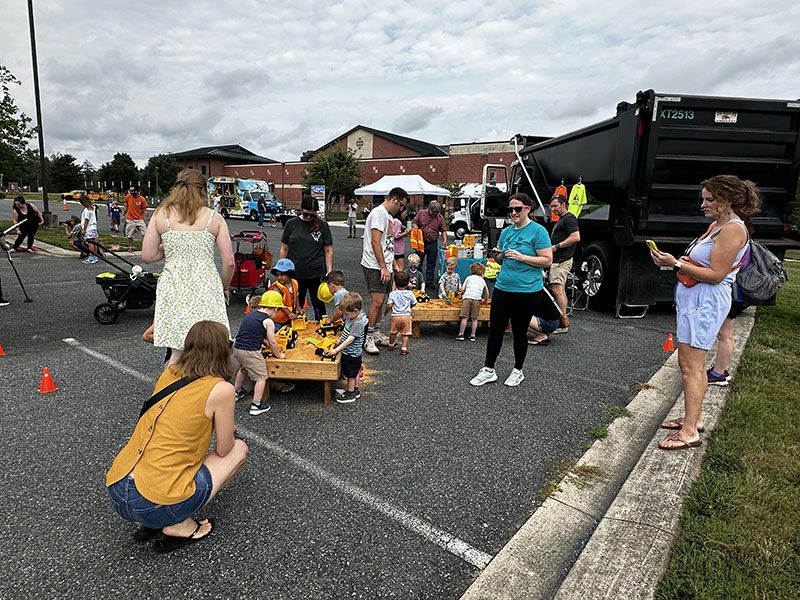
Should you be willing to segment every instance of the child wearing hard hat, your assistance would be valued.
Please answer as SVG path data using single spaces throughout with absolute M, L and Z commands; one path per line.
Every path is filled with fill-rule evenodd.
M 272 349 L 274 357 L 282 359 L 286 357 L 280 348 L 275 337 L 275 324 L 273 320 L 278 313 L 284 311 L 285 307 L 280 292 L 272 290 L 262 295 L 257 309 L 249 312 L 242 320 L 233 347 L 233 355 L 240 365 L 235 379 L 236 399 L 241 399 L 246 395 L 242 387 L 247 376 L 254 382 L 253 399 L 249 412 L 253 417 L 268 411 L 272 407 L 267 403 L 261 403 L 268 378 L 267 364 L 260 350 L 265 343 Z
M 275 282 L 270 286 L 269 290 L 278 292 L 281 296 L 284 308 L 276 313 L 273 319 L 278 328 L 296 318 L 301 309 L 298 304 L 298 295 L 299 285 L 297 280 L 293 278 L 295 271 L 295 265 L 289 258 L 281 258 L 275 265 L 271 271 L 276 278 Z
M 333 270 L 326 275 L 323 279 L 323 283 L 319 286 L 318 295 L 319 299 L 326 303 L 327 315 L 327 323 L 333 323 L 343 318 L 342 312 L 339 306 L 343 297 L 349 292 L 344 286 L 345 281 L 343 272 L 339 270 Z

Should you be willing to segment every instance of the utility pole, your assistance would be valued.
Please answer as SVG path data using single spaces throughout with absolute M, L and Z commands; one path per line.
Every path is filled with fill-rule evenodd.
M 31 42 L 32 62 L 34 83 L 35 103 L 37 118 L 37 124 L 39 151 L 40 173 L 44 211 L 43 215 L 46 226 L 54 226 L 57 217 L 52 216 L 49 210 L 49 206 L 45 162 L 43 130 L 38 70 L 33 7 L 33 0 L 28 0 L 29 26 Z

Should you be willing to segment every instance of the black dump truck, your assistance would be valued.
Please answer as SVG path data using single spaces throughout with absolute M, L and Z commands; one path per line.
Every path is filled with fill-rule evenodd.
M 587 201 L 579 215 L 581 242 L 572 267 L 582 290 L 592 296 L 592 306 L 610 308 L 620 317 L 641 317 L 653 303 L 672 300 L 676 279 L 672 272 L 656 268 L 650 259 L 645 239 L 653 239 L 662 250 L 681 256 L 688 243 L 707 229 L 709 221 L 700 213 L 699 182 L 717 174 L 733 174 L 756 183 L 765 202 L 760 213 L 753 217 L 755 237 L 782 259 L 786 249 L 800 247 L 788 221 L 795 207 L 800 164 L 800 101 L 659 94 L 651 90 L 638 92 L 634 103 L 621 102 L 613 118 L 543 142 L 528 144 L 524 136 L 516 136 L 517 156 L 510 173 L 497 174 L 500 165 L 491 165 L 495 180 L 507 177 L 509 185 L 501 192 L 489 186 L 482 207 L 486 217 L 504 217 L 509 194 L 524 192 L 538 200 L 537 216 L 550 226 L 549 199 L 558 185 L 584 183 Z M 499 230 L 483 232 L 487 242 L 493 245 Z

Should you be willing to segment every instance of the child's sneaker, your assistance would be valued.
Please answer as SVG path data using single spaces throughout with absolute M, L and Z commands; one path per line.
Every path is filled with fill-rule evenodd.
M 393 350 L 397 348 L 397 344 L 395 343 L 390 343 L 387 345 L 387 349 L 389 350 Z
M 726 369 L 722 373 L 718 373 L 713 370 L 713 368 L 707 369 L 707 381 L 708 385 L 723 386 L 728 386 L 730 382 L 731 378 L 729 373 Z
M 349 404 L 355 402 L 358 397 L 361 397 L 359 392 L 357 396 L 355 390 L 351 392 L 346 390 L 345 393 L 340 396 L 336 398 L 336 402 L 342 404 Z
M 247 393 L 245 390 L 241 389 L 235 391 L 235 397 L 236 401 L 238 401 L 242 400 L 246 397 Z
M 365 340 L 364 347 L 364 351 L 368 354 L 372 355 L 376 355 L 380 352 L 376 345 L 375 340 L 372 335 L 367 335 Z
M 408 353 L 410 352 L 408 348 L 401 348 L 400 355 L 403 356 L 410 354 Z
M 495 370 L 483 367 L 474 378 L 470 380 L 470 384 L 474 386 L 481 386 L 487 383 L 493 382 L 497 380 L 497 375 Z
M 252 403 L 249 410 L 249 414 L 252 416 L 257 416 L 261 414 L 270 410 L 271 406 L 270 404 Z
M 476 342 L 476 336 L 472 335 L 469 337 L 469 341 L 472 342 Z
M 461 341 L 465 341 L 465 337 L 463 334 L 459 334 L 456 336 L 456 340 Z

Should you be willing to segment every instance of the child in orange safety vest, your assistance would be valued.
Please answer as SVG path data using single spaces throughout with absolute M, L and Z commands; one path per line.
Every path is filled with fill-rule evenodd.
M 282 296 L 285 308 L 277 310 L 276 314 L 272 319 L 276 325 L 283 325 L 295 318 L 300 311 L 298 304 L 298 281 L 292 277 L 295 271 L 295 266 L 293 262 L 286 258 L 279 259 L 271 271 L 276 278 L 275 282 L 268 289 L 278 291 Z

